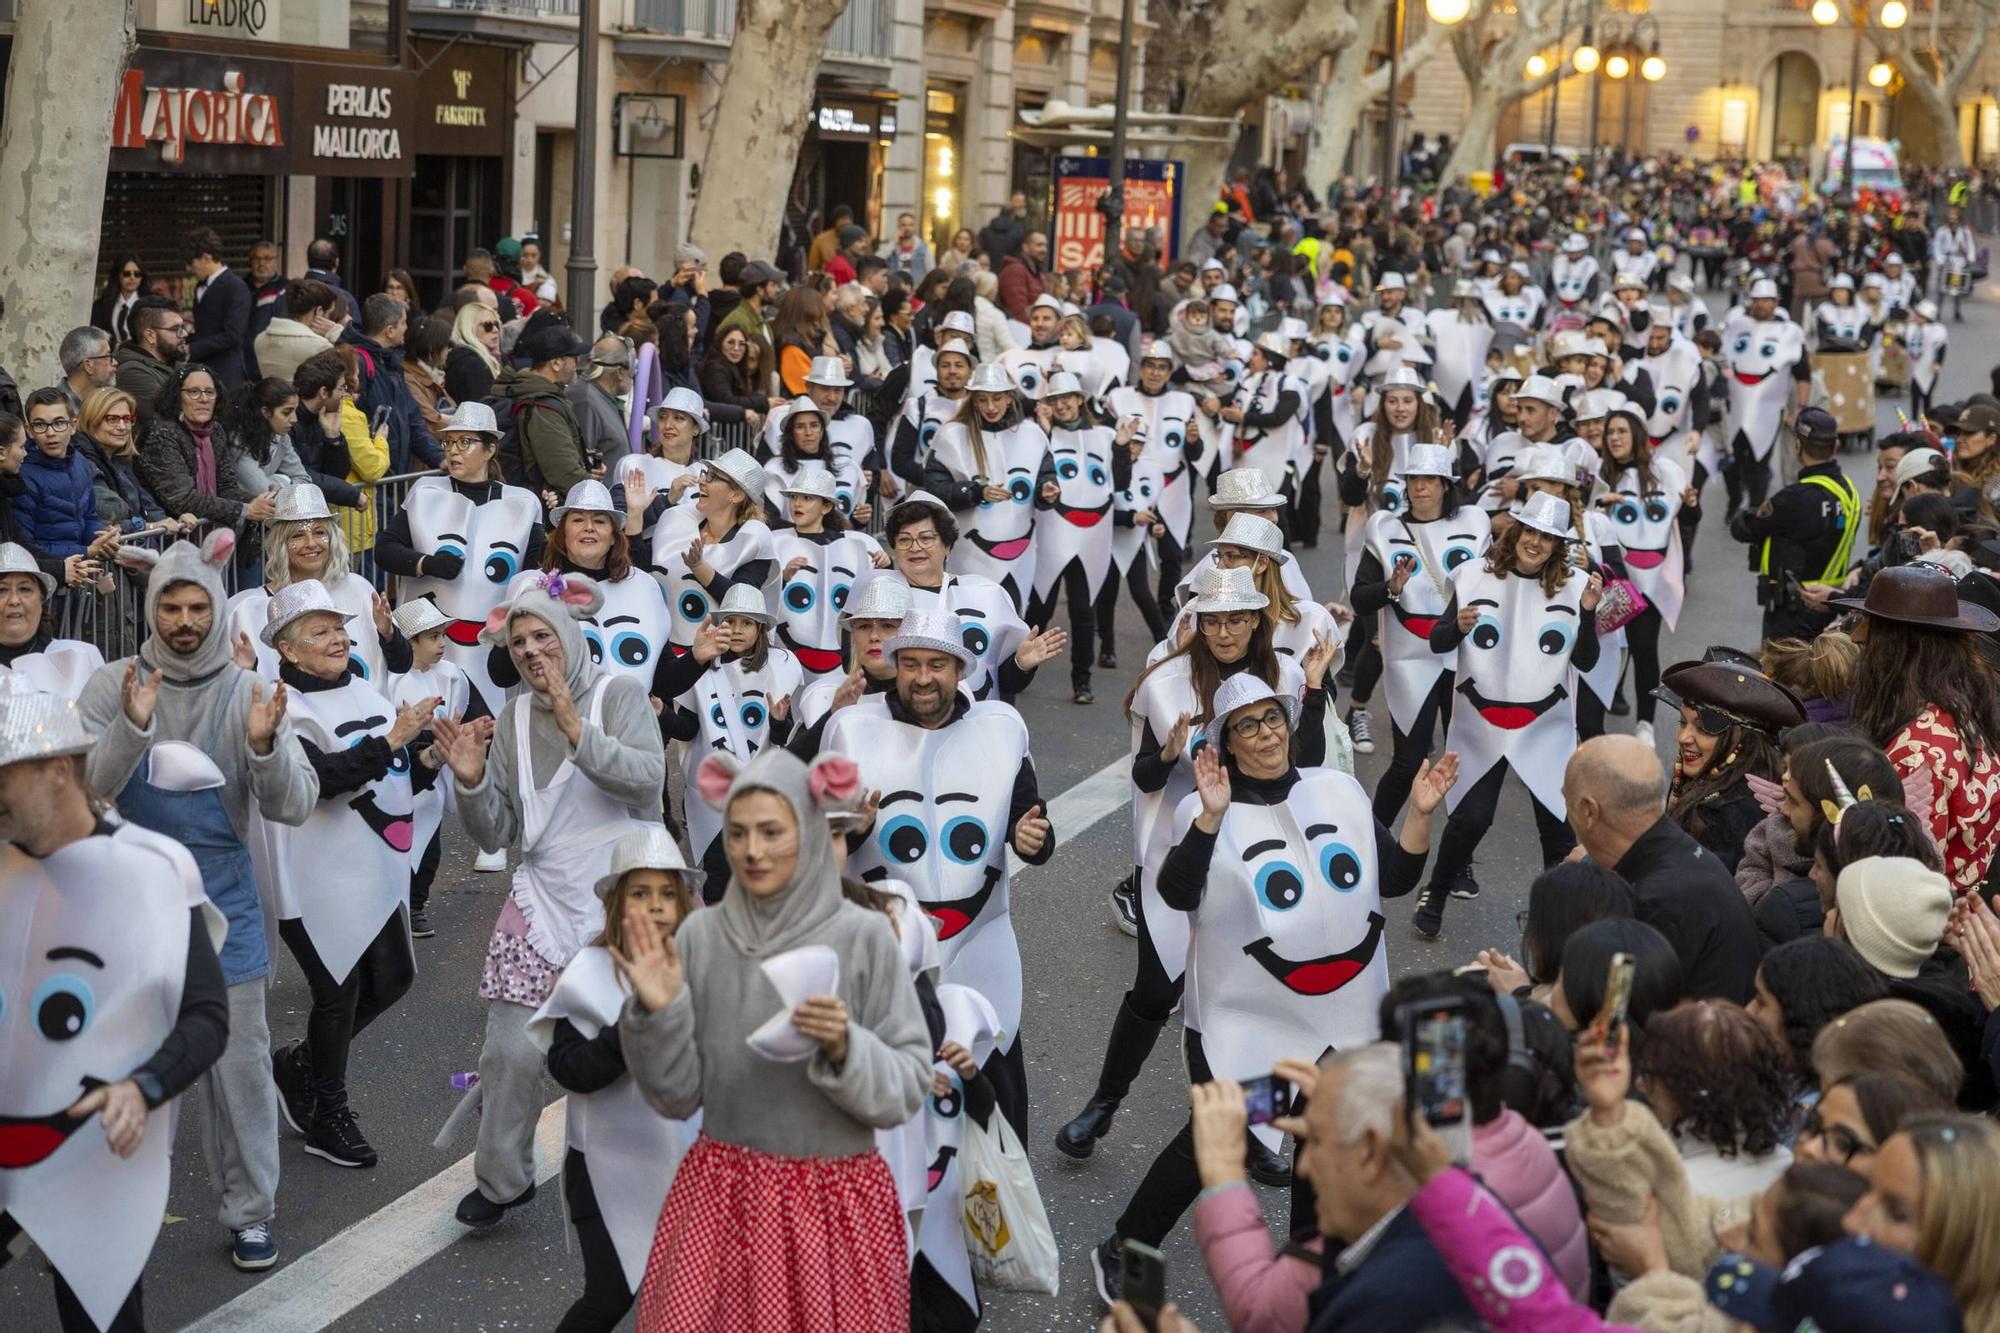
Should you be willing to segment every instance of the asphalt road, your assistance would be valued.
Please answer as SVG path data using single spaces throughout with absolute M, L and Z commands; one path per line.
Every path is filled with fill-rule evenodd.
M 582 1285 L 581 1261 L 569 1250 L 556 1182 L 490 1234 L 466 1236 L 449 1215 L 468 1178 L 469 1132 L 444 1150 L 431 1143 L 455 1101 L 450 1074 L 476 1067 L 484 1014 L 475 992 L 488 934 L 508 883 L 505 876 L 470 874 L 472 848 L 451 828 L 431 912 L 439 934 L 417 945 L 420 973 L 409 995 L 356 1042 L 350 1067 L 355 1109 L 382 1159 L 373 1171 L 344 1170 L 303 1154 L 296 1136 L 285 1135 L 276 1229 L 282 1266 L 257 1278 L 233 1270 L 200 1153 L 194 1107 L 181 1114 L 168 1216 L 145 1277 L 149 1325 L 156 1330 L 475 1330 L 552 1328 Z M 1130 861 L 1129 813 L 1120 806 L 1081 832 L 1057 819 L 1058 853 L 1050 864 L 1015 876 L 1015 918 L 1026 966 L 1023 1033 L 1033 1102 L 1029 1149 L 1063 1256 L 1060 1296 L 995 1295 L 985 1325 L 998 1333 L 1096 1326 L 1088 1260 L 1157 1150 L 1176 1132 L 1187 1110 L 1178 1042 L 1164 1038 L 1095 1158 L 1077 1164 L 1054 1151 L 1052 1133 L 1090 1095 L 1109 1022 L 1133 969 L 1134 943 L 1113 928 L 1106 893 Z M 1540 860 L 1526 796 L 1511 782 L 1479 859 L 1481 898 L 1450 903 L 1443 939 L 1426 944 L 1408 926 L 1408 902 L 1390 907 L 1389 959 L 1395 976 L 1460 964 L 1487 945 L 1516 950 L 1515 918 Z M 1071 705 L 1059 663 L 1022 699 L 1045 796 L 1067 792 L 1126 753 L 1128 739 L 1119 706 L 1149 645 L 1129 607 L 1119 618 L 1120 668 L 1097 673 L 1095 707 Z M 1742 551 L 1721 528 L 1722 487 L 1711 482 L 1687 609 L 1663 648 L 1664 662 L 1695 656 L 1710 642 L 1755 647 L 1758 619 Z M 44 1268 L 37 1258 L 0 1269 L 0 1328 L 53 1330 L 56 1320 Z M 1944 397 L 1986 388 L 1986 359 L 1976 351 L 2000 321 L 1992 288 L 1953 331 Z M 1170 1293 L 1203 1328 L 1223 1327 L 1187 1223 L 1166 1242 Z M 308 994 L 287 955 L 268 1003 L 274 1040 L 302 1036 Z M 1338 591 L 1339 541 L 1331 536 L 1300 557 L 1322 601 Z M 1387 719 L 1377 708 L 1378 753 L 1360 758 L 1360 775 L 1370 787 L 1387 764 Z M 1283 1191 L 1260 1191 L 1275 1234 L 1285 1224 Z M 1873 455 L 1842 458 L 1865 491 L 1872 479 Z M 1671 749 L 1672 719 L 1662 712 L 1660 746 Z M 558 1115 L 549 1115 L 544 1144 L 559 1143 Z M 1879 405 L 1884 429 L 1893 428 L 1895 399 Z

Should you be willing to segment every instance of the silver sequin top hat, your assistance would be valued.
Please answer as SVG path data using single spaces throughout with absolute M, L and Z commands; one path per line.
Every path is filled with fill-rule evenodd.
M 353 614 L 336 604 L 323 583 L 315 579 L 306 579 L 287 585 L 272 596 L 267 609 L 267 622 L 258 635 L 266 647 L 274 647 L 280 633 L 290 624 L 308 614 L 325 613 L 338 616 L 343 624 L 353 619 Z
M 825 466 L 809 465 L 801 468 L 793 478 L 780 486 L 781 493 L 789 495 L 806 495 L 832 503 L 837 502 L 837 489 L 835 476 Z
M 618 514 L 610 490 L 599 480 L 587 478 L 573 484 L 566 496 L 563 504 L 552 511 L 550 521 L 552 526 L 561 524 L 569 512 Z
M 655 824 L 631 831 L 621 836 L 613 845 L 608 873 L 598 879 L 593 890 L 601 901 L 606 900 L 626 872 L 642 869 L 659 870 L 685 875 L 689 869 L 677 843 L 664 826 Z
M 853 382 L 847 374 L 842 360 L 836 356 L 812 357 L 804 382 L 825 387 L 851 387 Z
M 1192 588 L 1193 595 L 1185 607 L 1187 611 L 1195 615 L 1260 610 L 1268 606 L 1269 599 L 1256 588 L 1253 575 L 1248 568 L 1225 569 L 1218 566 L 1212 566 L 1201 571 L 1194 581 Z
M 711 618 L 717 620 L 732 616 L 748 618 L 767 626 L 773 624 L 775 620 L 761 591 L 754 587 L 744 584 L 733 584 L 728 589 L 721 603 L 711 613 Z
M 672 411 L 687 416 L 696 423 L 697 433 L 705 433 L 709 428 L 705 402 L 696 391 L 682 387 L 676 387 L 668 390 L 657 411 Z
M 1274 509 L 1283 506 L 1283 497 L 1272 488 L 1266 475 L 1261 469 L 1252 467 L 1238 467 L 1219 473 L 1210 503 L 1212 509 Z
M 1275 523 L 1258 515 L 1245 512 L 1232 515 L 1219 536 L 1208 544 L 1212 547 L 1226 545 L 1262 554 L 1282 565 L 1290 559 L 1289 553 L 1284 549 L 1281 531 Z
M 1407 460 L 1403 470 L 1404 477 L 1427 476 L 1449 479 L 1454 475 L 1451 449 L 1444 445 L 1418 443 L 1409 447 Z
M 975 665 L 977 658 L 963 643 L 959 620 L 951 612 L 935 609 L 912 610 L 906 614 L 898 631 L 885 645 L 885 652 L 892 657 L 905 648 L 940 652 L 955 657 L 968 669 Z
M 968 380 L 966 388 L 971 392 L 1006 393 L 1016 391 L 1017 387 L 1013 377 L 1005 366 L 996 361 L 990 361 L 980 365 Z
M 1230 715 L 1237 710 L 1267 700 L 1276 701 L 1284 711 L 1288 724 L 1296 722 L 1298 707 L 1296 700 L 1280 692 L 1252 671 L 1240 671 L 1217 686 L 1212 700 L 1211 715 L 1219 727 L 1225 724 Z
M 280 490 L 277 495 L 270 523 L 291 522 L 314 520 L 331 520 L 332 516 L 328 504 L 320 487 L 309 483 L 295 483 Z
M 0 694 L 0 768 L 21 762 L 86 753 L 94 741 L 87 733 L 73 701 L 41 691 Z

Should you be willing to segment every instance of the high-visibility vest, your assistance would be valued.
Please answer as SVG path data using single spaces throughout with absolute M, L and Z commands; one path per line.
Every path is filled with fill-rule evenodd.
M 1803 581 L 1810 584 L 1836 584 L 1842 580 L 1851 554 L 1860 519 L 1860 499 L 1854 484 L 1843 475 L 1837 484 L 1833 478 L 1822 475 L 1800 477 L 1802 483 L 1819 487 L 1833 496 L 1840 507 L 1840 539 L 1824 570 L 1818 578 Z M 1759 572 L 1767 577 L 1770 573 L 1771 538 L 1766 538 L 1761 548 Z

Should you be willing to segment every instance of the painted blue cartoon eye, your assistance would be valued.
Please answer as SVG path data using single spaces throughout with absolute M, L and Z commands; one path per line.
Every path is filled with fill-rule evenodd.
M 1390 512 L 1400 512 L 1404 506 L 1404 494 L 1400 483 L 1391 482 L 1384 485 L 1382 493 L 1383 507 Z
M 1444 552 L 1443 561 L 1447 570 L 1455 569 L 1471 559 L 1477 554 L 1473 548 L 1460 544 L 1449 546 Z
M 962 1109 L 962 1093 L 960 1080 L 956 1074 L 947 1073 L 948 1087 L 943 1093 L 933 1093 L 929 1100 L 931 1113 L 938 1118 L 947 1120 L 958 1118 Z
M 851 514 L 854 502 L 854 497 L 851 489 L 836 489 L 836 506 L 839 512 L 845 515 Z
M 447 554 L 459 557 L 462 561 L 465 554 L 464 548 L 456 542 L 446 542 L 437 545 L 435 553 L 440 554 Z
M 1775 357 L 1777 350 L 1775 342 L 1766 342 L 1761 344 L 1758 350 L 1761 357 L 1768 359 Z
M 941 423 L 933 419 L 926 419 L 919 427 L 917 432 L 921 449 L 928 451 Z
M 1668 515 L 1668 508 L 1665 502 L 1657 497 L 1646 501 L 1644 506 L 1645 514 L 1648 520 L 1656 523 L 1664 521 Z
M 1474 645 L 1480 649 L 1489 650 L 1496 648 L 1503 639 L 1503 631 L 1500 622 L 1491 615 L 1482 614 L 1473 627 L 1469 636 Z
M 1288 862 L 1275 861 L 1264 864 L 1256 871 L 1253 878 L 1253 887 L 1261 905 L 1275 911 L 1287 911 L 1297 906 L 1303 896 L 1303 879 L 1297 868 Z
M 356 677 L 364 681 L 369 680 L 369 670 L 367 662 L 364 658 L 350 650 L 349 663 Z
M 940 832 L 940 841 L 948 858 L 960 864 L 976 864 L 984 861 L 989 839 L 989 832 L 984 822 L 973 816 L 958 816 L 946 822 Z
M 1677 396 L 1667 395 L 1660 400 L 1660 411 L 1667 416 L 1674 416 L 1680 411 L 1681 401 Z
M 1347 845 L 1337 842 L 1328 844 L 1319 851 L 1319 864 L 1322 875 L 1326 882 L 1340 892 L 1350 892 L 1360 884 L 1362 877 L 1362 867 L 1358 855 Z
M 502 585 L 512 578 L 518 570 L 519 564 L 518 558 L 511 553 L 497 551 L 488 556 L 483 567 L 486 578 L 493 584 Z
M 600 664 L 604 661 L 604 646 L 599 633 L 594 629 L 585 629 L 584 634 L 586 645 L 593 663 Z
M 961 622 L 961 640 L 966 649 L 974 654 L 975 658 L 983 658 L 990 644 L 990 635 L 984 627 L 975 623 Z
M 1039 369 L 1030 364 L 1022 367 L 1017 377 L 1021 392 L 1028 397 L 1033 397 L 1039 388 L 1042 381 Z
M 843 610 L 850 596 L 851 585 L 844 583 L 834 585 L 829 591 L 828 596 L 829 602 L 836 611 Z
M 66 1042 L 82 1035 L 90 1027 L 96 1007 L 94 992 L 86 980 L 74 974 L 58 972 L 49 976 L 35 989 L 30 1002 L 33 1027 L 48 1042 Z
M 1185 432 L 1179 429 L 1169 429 L 1162 436 L 1163 447 L 1170 451 L 1179 451 L 1185 446 Z
M 1018 504 L 1028 503 L 1032 499 L 1033 487 L 1029 480 L 1024 477 L 1017 477 L 1009 482 L 1008 487 L 1012 501 Z
M 1055 470 L 1060 479 L 1066 481 L 1075 479 L 1082 470 L 1076 460 L 1069 458 L 1061 459 L 1056 465 Z
M 396 775 L 402 775 L 408 773 L 411 767 L 409 747 L 405 746 L 393 752 L 389 766 L 389 773 Z
M 740 708 L 740 719 L 745 727 L 752 730 L 762 727 L 766 720 L 766 709 L 760 701 L 745 701 Z
M 1338 360 L 1344 364 L 1352 361 L 1353 357 L 1353 351 L 1351 347 L 1345 344 L 1341 344 L 1338 348 L 1335 354 Z
M 915 863 L 924 856 L 929 846 L 929 834 L 923 823 L 911 815 L 899 815 L 887 821 L 878 834 L 878 844 L 883 855 L 893 863 L 907 865 Z
M 1537 632 L 1536 643 L 1538 650 L 1545 655 L 1557 656 L 1567 653 L 1575 638 L 1574 626 L 1561 622 L 1548 622 Z
M 1738 356 L 1747 352 L 1751 341 L 1748 335 L 1741 335 L 1733 342 L 1733 350 Z
M 1628 525 L 1635 524 L 1639 521 L 1640 513 L 1639 507 L 1636 502 L 1629 500 L 1621 500 L 1612 507 L 1612 517 L 1622 525 Z
M 1140 484 L 1137 488 L 1138 498 L 1143 501 L 1150 501 L 1155 497 L 1156 491 L 1151 482 L 1147 481 Z
M 1109 474 L 1102 464 L 1092 462 L 1086 471 L 1091 484 L 1101 486 L 1109 483 Z
M 611 643 L 611 655 L 618 662 L 627 667 L 640 667 L 652 657 L 652 644 L 640 634 L 628 631 L 615 635 Z
M 726 725 L 725 714 L 720 701 L 712 702 L 709 714 L 711 722 L 715 727 L 720 728 Z
M 705 594 L 697 588 L 687 588 L 680 593 L 677 600 L 677 610 L 682 619 L 691 623 L 698 623 L 706 619 L 710 613 L 711 605 Z
M 799 614 L 809 611 L 816 603 L 818 596 L 817 591 L 813 585 L 802 580 L 796 580 L 785 585 L 782 594 L 782 600 L 787 610 Z

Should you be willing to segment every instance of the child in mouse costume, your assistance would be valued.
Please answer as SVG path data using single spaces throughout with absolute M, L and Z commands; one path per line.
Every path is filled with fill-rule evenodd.
M 677 1167 L 699 1128 L 699 1114 L 689 1120 L 666 1119 L 648 1105 L 626 1067 L 617 1019 L 628 992 L 617 971 L 613 953 L 626 943 L 625 914 L 629 908 L 644 914 L 669 937 L 697 910 L 694 881 L 675 841 L 663 826 L 627 832 L 614 846 L 609 871 L 593 886 L 607 913 L 603 933 L 572 960 L 530 1023 L 528 1038 L 545 1052 L 548 1074 L 567 1091 L 567 1150 L 563 1171 L 564 1210 L 575 1229 L 585 1268 L 585 1287 L 560 1324 L 567 1333 L 610 1333 L 636 1300 L 656 1224 Z
M 477 1085 L 444 1127 L 442 1142 L 479 1106 L 476 1187 L 459 1204 L 458 1219 L 471 1227 L 491 1226 L 534 1194 L 533 1139 L 543 1101 L 542 1056 L 525 1035 L 530 1017 L 554 987 L 560 970 L 602 929 L 602 906 L 589 887 L 608 870 L 613 846 L 623 834 L 660 821 L 666 758 L 645 685 L 635 677 L 607 672 L 592 661 L 579 626 L 603 605 L 595 582 L 584 575 L 549 573 L 535 577 L 490 616 L 483 636 L 489 643 L 505 641 L 527 689 L 511 700 L 491 726 L 436 718 L 436 747 L 454 772 L 454 794 L 468 835 L 484 850 L 519 846 L 522 858 L 491 938 L 479 993 L 489 1005 Z
M 697 772 L 698 795 L 724 814 L 732 875 L 721 904 L 695 914 L 671 942 L 643 915 L 627 910 L 628 946 L 615 955 L 634 992 L 618 1015 L 623 1051 L 633 1076 L 658 1111 L 677 1118 L 703 1112 L 703 1131 L 680 1166 L 661 1216 L 641 1293 L 637 1327 L 644 1333 L 707 1333 L 711 1330 L 840 1328 L 858 1333 L 906 1333 L 910 1319 L 905 1224 L 890 1170 L 875 1148 L 875 1130 L 901 1125 L 917 1112 L 930 1085 L 931 1041 L 905 962 L 886 916 L 845 900 L 827 815 L 855 808 L 863 797 L 859 771 L 844 755 L 824 754 L 809 768 L 785 750 L 770 747 L 744 767 L 723 753 L 708 757 Z M 772 978 L 806 962 L 837 967 L 831 994 L 810 994 L 787 1013 Z M 784 1059 L 767 1053 L 781 1039 L 785 1044 Z

